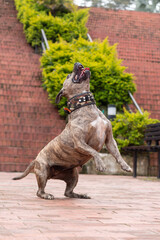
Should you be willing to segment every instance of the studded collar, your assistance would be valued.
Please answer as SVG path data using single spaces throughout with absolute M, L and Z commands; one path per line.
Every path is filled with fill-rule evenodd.
M 68 100 L 67 105 L 68 108 L 64 108 L 64 111 L 68 113 L 69 114 L 74 111 L 82 107 L 84 107 L 88 105 L 96 104 L 93 96 L 91 92 L 86 92 L 76 95 Z

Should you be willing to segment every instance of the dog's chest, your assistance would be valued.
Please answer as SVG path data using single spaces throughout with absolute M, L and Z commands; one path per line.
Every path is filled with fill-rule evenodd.
M 91 128 L 91 132 L 89 134 L 91 138 L 90 143 L 94 145 L 97 150 L 101 150 L 101 148 L 102 148 L 106 138 L 107 121 L 106 121 L 99 116 L 96 119 L 90 123 Z

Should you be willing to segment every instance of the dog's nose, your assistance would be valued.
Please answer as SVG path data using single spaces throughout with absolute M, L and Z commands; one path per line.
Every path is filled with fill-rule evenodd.
M 77 71 L 79 69 L 83 69 L 84 68 L 82 64 L 78 62 L 77 61 L 74 65 L 74 71 Z
M 90 70 L 85 70 L 85 78 L 90 78 L 91 75 Z

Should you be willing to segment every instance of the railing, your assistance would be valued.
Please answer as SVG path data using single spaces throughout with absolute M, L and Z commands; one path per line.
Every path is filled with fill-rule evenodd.
M 41 44 L 42 50 L 43 52 L 47 50 L 45 49 L 50 49 L 47 39 L 47 38 L 43 29 L 41 29 L 41 36 L 42 34 L 41 39 L 42 39 Z M 129 90 L 128 93 L 133 102 L 135 106 L 142 115 L 143 113 L 140 108 L 133 96 Z M 93 42 L 93 41 L 89 33 L 87 33 L 88 40 L 91 42 Z
M 43 29 L 41 29 L 41 45 L 43 53 L 45 51 L 47 50 L 45 49 L 50 49 L 47 38 Z
M 91 42 L 93 42 L 93 41 L 89 33 L 87 33 L 88 40 Z
M 128 91 L 128 93 L 134 104 L 138 111 L 143 115 L 143 113 L 140 108 L 138 104 L 134 98 L 130 91 Z M 93 41 L 89 33 L 87 33 L 88 40 L 91 42 L 93 42 Z M 128 105 L 127 106 L 127 110 L 130 111 L 131 111 Z
M 129 90 L 128 93 L 134 104 L 138 111 L 143 115 L 143 113 L 140 108 L 133 96 Z

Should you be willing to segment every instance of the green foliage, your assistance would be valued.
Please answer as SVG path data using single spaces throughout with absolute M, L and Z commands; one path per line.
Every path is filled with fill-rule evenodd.
M 112 123 L 113 134 L 116 141 L 120 150 L 124 147 L 134 145 L 139 145 L 144 144 L 144 140 L 143 142 L 144 136 L 144 132 L 146 128 L 146 125 L 156 123 L 160 121 L 158 120 L 149 118 L 149 114 L 146 110 L 143 114 L 143 115 L 138 112 L 134 113 L 129 113 L 128 111 L 124 110 L 124 114 L 117 114 L 115 119 Z
M 133 82 L 133 76 L 125 71 L 125 67 L 121 65 L 122 61 L 117 58 L 116 45 L 110 46 L 107 39 L 102 42 L 90 42 L 86 40 L 87 30 L 85 26 L 88 18 L 88 10 L 84 9 L 76 11 L 70 12 L 72 0 L 15 0 L 16 8 L 18 12 L 18 18 L 23 24 L 25 34 L 28 42 L 33 46 L 40 46 L 41 42 L 41 30 L 43 28 L 49 41 L 50 49 L 45 52 L 41 59 L 41 65 L 43 69 L 43 86 L 47 91 L 50 99 L 53 104 L 55 104 L 55 98 L 68 74 L 72 72 L 74 63 L 77 62 L 81 62 L 85 67 L 89 67 L 91 71 L 91 90 L 94 94 L 96 102 L 98 106 L 107 106 L 107 104 L 111 103 L 116 105 L 118 110 L 122 110 L 123 104 L 131 102 L 128 92 L 129 90 L 132 94 L 135 90 L 135 85 Z M 154 119 L 149 119 L 149 113 L 145 111 L 142 116 L 139 112 L 130 114 L 126 110 L 123 114 L 118 114 L 112 123 L 114 136 L 118 143 L 119 149 L 129 145 L 138 145 L 143 144 L 144 131 L 147 124 L 159 122 Z M 58 106 L 60 115 L 64 116 L 63 108 L 66 103 L 66 99 L 63 98 Z
M 73 4 L 73 0 L 35 0 L 38 4 L 44 8 L 48 9 L 54 17 L 55 16 L 63 16 L 67 13 L 71 12 L 75 9 L 75 5 Z
M 62 17 L 53 17 L 47 8 L 43 7 L 33 0 L 15 0 L 16 8 L 18 11 L 18 16 L 19 20 L 23 23 L 24 31 L 26 35 L 27 41 L 33 46 L 40 46 L 41 42 L 41 29 L 44 29 L 48 40 L 55 42 L 57 41 L 59 37 L 62 37 L 65 41 L 70 42 L 74 39 L 78 39 L 80 35 L 84 38 L 87 38 L 86 33 L 87 35 L 87 28 L 85 27 L 88 17 L 88 9 L 83 9 L 70 13 L 66 14 Z
M 116 45 L 110 46 L 107 39 L 100 43 L 98 42 L 90 42 L 80 37 L 78 40 L 71 43 L 67 43 L 62 40 L 58 43 L 50 44 L 50 50 L 47 50 L 42 57 L 41 61 L 41 65 L 43 69 L 43 85 L 48 92 L 51 102 L 54 103 L 57 94 L 61 88 L 64 81 L 67 75 L 72 72 L 74 63 L 77 62 L 81 62 L 85 67 L 89 67 L 91 71 L 91 81 L 90 79 L 91 90 L 94 94 L 96 102 L 98 106 L 105 105 L 112 103 L 116 105 L 119 110 L 122 109 L 124 102 L 129 104 L 130 100 L 128 93 L 128 90 L 133 93 L 135 90 L 135 86 L 133 82 L 133 78 L 131 74 L 125 72 L 125 67 L 121 65 L 121 60 L 117 59 Z M 61 110 L 65 103 L 64 99 L 60 103 L 58 107 L 61 107 L 60 113 L 61 115 L 65 113 Z
M 88 17 L 88 10 L 83 9 L 66 14 L 62 17 L 53 17 L 49 9 L 45 5 L 46 3 L 50 5 L 60 2 L 57 0 L 15 0 L 17 11 L 18 9 L 18 17 L 23 24 L 27 40 L 32 46 L 38 45 L 39 46 L 41 42 L 41 29 L 44 29 L 48 40 L 50 40 L 50 50 L 46 51 L 41 60 L 41 65 L 43 68 L 43 87 L 47 90 L 50 99 L 53 104 L 55 102 L 55 98 L 63 83 L 68 73 L 72 72 L 73 66 L 75 62 L 80 62 L 85 66 L 90 68 L 92 74 L 91 81 L 91 90 L 94 94 L 98 106 L 102 105 L 106 105 L 109 103 L 116 104 L 117 108 L 121 109 L 124 103 L 129 103 L 130 99 L 128 95 L 128 89 L 133 93 L 135 90 L 135 86 L 133 82 L 133 78 L 131 74 L 125 72 L 125 67 L 121 66 L 121 60 L 117 59 L 116 45 L 110 46 L 106 38 L 102 43 L 98 42 L 90 42 L 86 40 L 87 28 L 85 27 Z M 61 115 L 64 115 L 62 108 L 65 104 L 66 100 L 64 98 L 59 105 Z

